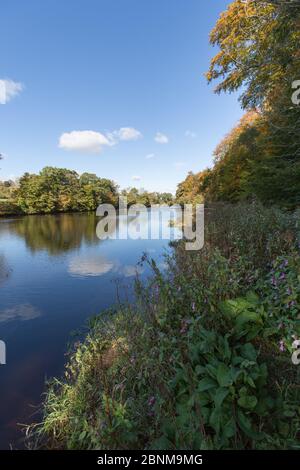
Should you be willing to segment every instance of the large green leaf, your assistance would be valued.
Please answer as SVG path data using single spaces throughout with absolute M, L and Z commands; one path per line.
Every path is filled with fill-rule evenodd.
M 223 387 L 227 387 L 231 385 L 233 381 L 231 371 L 227 365 L 223 363 L 221 363 L 218 368 L 217 371 L 217 380 L 220 386 Z
M 198 386 L 197 388 L 199 392 L 202 392 L 208 390 L 217 386 L 216 382 L 214 380 L 209 377 L 205 377 L 199 381 Z
M 254 409 L 257 404 L 258 401 L 256 397 L 252 395 L 253 396 L 248 395 L 244 395 L 240 397 L 238 401 L 239 406 L 240 406 L 246 409 Z
M 214 396 L 214 400 L 216 408 L 220 407 L 225 399 L 229 393 L 229 389 L 227 388 L 221 387 L 223 388 L 218 388 Z

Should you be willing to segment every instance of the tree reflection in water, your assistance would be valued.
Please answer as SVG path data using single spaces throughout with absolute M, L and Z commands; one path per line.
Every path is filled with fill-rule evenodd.
M 4 255 L 0 254 L 0 285 L 6 280 L 8 279 L 10 272 L 10 270 L 5 259 Z
M 87 213 L 83 214 L 77 213 L 75 214 L 41 215 L 24 216 L 24 217 L 15 219 L 8 224 L 9 230 L 15 234 L 23 238 L 30 250 L 34 252 L 38 251 L 45 250 L 51 255 L 58 255 L 65 252 L 68 252 L 80 247 L 84 243 L 90 245 L 101 243 L 96 234 L 96 226 L 99 219 L 95 213 Z

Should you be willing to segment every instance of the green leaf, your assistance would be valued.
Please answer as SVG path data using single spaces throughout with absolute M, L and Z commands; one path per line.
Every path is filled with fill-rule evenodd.
M 219 388 L 216 392 L 215 397 L 214 395 L 214 400 L 216 408 L 220 407 L 225 399 L 229 393 L 229 389 L 227 388 Z
M 199 392 L 202 392 L 208 390 L 217 386 L 216 382 L 212 379 L 208 377 L 205 377 L 199 381 L 198 386 L 197 388 Z
M 252 439 L 259 440 L 265 439 L 264 438 L 264 434 L 262 433 L 258 433 L 252 429 L 251 423 L 249 419 L 244 415 L 244 413 L 239 410 L 237 411 L 238 423 L 241 429 L 246 435 Z
M 239 398 L 238 403 L 240 406 L 246 409 L 254 409 L 257 404 L 258 401 L 256 397 L 254 396 L 246 395 L 244 395 Z
M 210 426 L 216 431 L 217 435 L 218 434 L 220 430 L 221 416 L 221 410 L 220 408 L 215 408 L 212 412 L 209 421 Z
M 217 371 L 217 380 L 220 386 L 223 387 L 227 387 L 231 385 L 232 383 L 232 377 L 231 372 L 229 368 L 226 364 L 222 363 L 221 363 L 218 368 Z
M 254 347 L 251 343 L 246 343 L 241 349 L 241 355 L 245 358 L 251 361 L 256 361 L 257 357 L 257 352 Z
M 249 291 L 248 293 L 247 291 L 246 297 L 247 301 L 251 304 L 255 304 L 254 305 L 258 304 L 260 300 L 258 296 L 255 292 L 251 291 Z
M 223 431 L 226 438 L 230 438 L 234 436 L 236 432 L 236 425 L 235 421 L 233 417 L 231 417 L 228 422 L 227 422 L 223 428 Z

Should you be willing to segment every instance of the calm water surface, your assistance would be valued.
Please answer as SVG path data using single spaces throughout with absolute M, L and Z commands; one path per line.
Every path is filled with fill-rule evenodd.
M 137 269 L 137 263 L 145 251 L 163 268 L 163 254 L 168 248 L 168 240 L 111 240 L 101 241 L 96 236 L 96 226 L 99 219 L 93 214 L 64 214 L 60 215 L 32 216 L 7 219 L 0 219 L 0 339 L 5 341 L 7 349 L 7 364 L 0 366 L 0 448 L 22 448 L 22 436 L 19 425 L 37 419 L 35 414 L 45 388 L 45 379 L 62 374 L 68 342 L 72 341 L 71 332 L 80 329 L 85 325 L 87 318 L 114 304 L 117 300 L 117 290 L 123 296 L 132 298 L 132 285 Z M 145 268 L 138 267 L 139 273 L 143 278 L 149 274 Z M 121 285 L 118 290 L 116 284 Z

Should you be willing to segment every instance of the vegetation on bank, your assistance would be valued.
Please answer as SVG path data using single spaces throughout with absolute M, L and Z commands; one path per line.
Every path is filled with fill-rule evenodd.
M 90 320 L 88 337 L 75 345 L 71 353 L 64 377 L 51 383 L 46 397 L 42 424 L 31 428 L 29 445 L 57 449 L 228 449 L 299 449 L 300 409 L 300 367 L 292 364 L 293 342 L 299 336 L 300 292 L 299 214 L 286 214 L 277 209 L 266 209 L 256 202 L 250 205 L 214 206 L 207 211 L 205 248 L 197 252 L 186 252 L 183 242 L 175 243 L 173 254 L 167 258 L 168 269 L 163 274 L 151 260 L 143 259 L 152 265 L 153 275 L 146 286 L 136 282 L 137 301 L 134 305 L 125 304 Z

